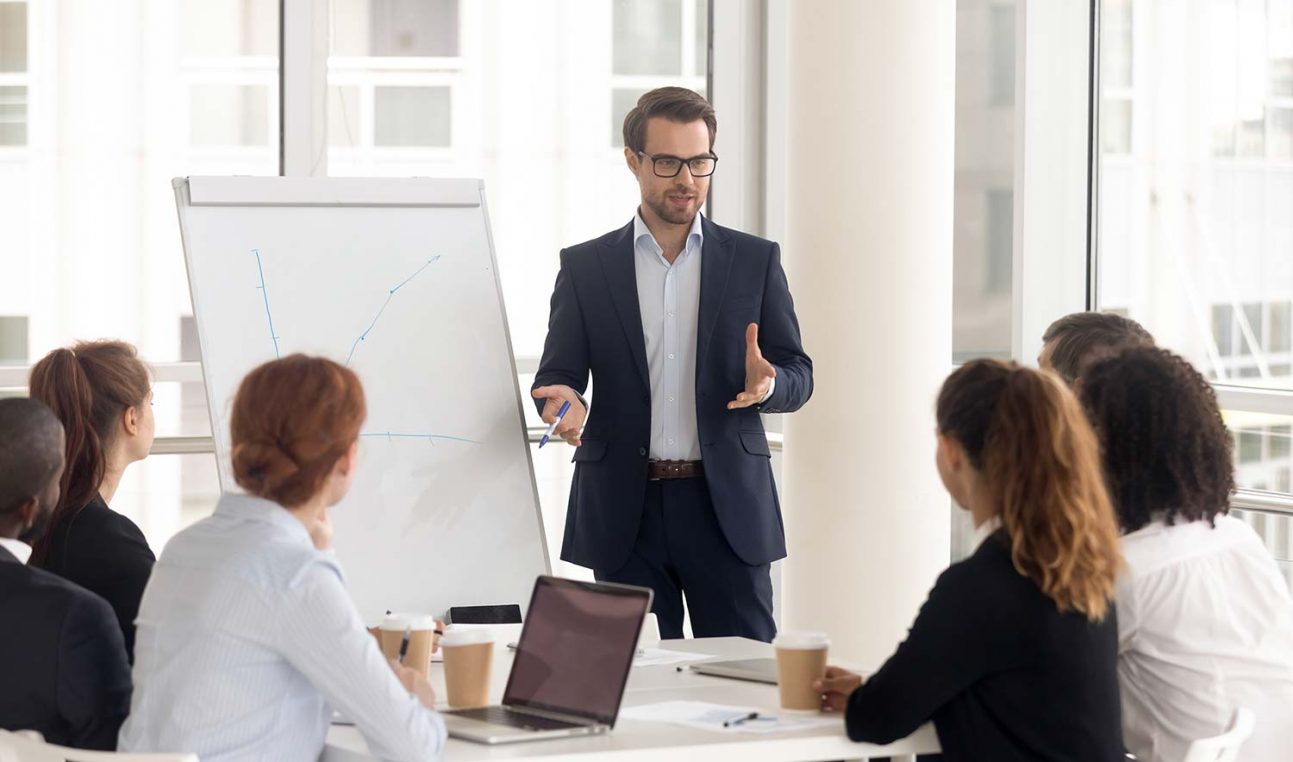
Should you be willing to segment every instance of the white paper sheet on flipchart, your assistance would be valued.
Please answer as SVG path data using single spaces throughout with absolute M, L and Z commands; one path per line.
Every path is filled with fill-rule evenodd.
M 641 667 L 662 666 L 714 659 L 716 655 L 678 651 L 658 648 L 642 648 L 640 654 L 634 657 L 633 667 Z
M 688 701 L 668 701 L 625 708 L 620 711 L 619 719 L 672 724 L 723 733 L 740 733 L 763 734 L 798 731 L 821 727 L 838 726 L 842 729 L 842 717 L 819 714 L 788 714 L 778 709 Z M 752 712 L 757 712 L 760 718 L 725 727 L 722 723 L 740 719 Z

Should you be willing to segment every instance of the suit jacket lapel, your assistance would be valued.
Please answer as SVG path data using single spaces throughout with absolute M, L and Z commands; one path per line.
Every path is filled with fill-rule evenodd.
M 734 257 L 732 240 L 707 218 L 702 218 L 703 239 L 701 269 L 701 284 L 699 302 L 696 370 L 698 379 L 703 377 L 704 366 L 724 298 Z
M 634 227 L 632 222 L 612 241 L 601 250 L 601 262 L 610 295 L 636 364 L 645 390 L 650 394 L 650 385 L 640 307 L 636 279 L 634 243 L 632 233 Z

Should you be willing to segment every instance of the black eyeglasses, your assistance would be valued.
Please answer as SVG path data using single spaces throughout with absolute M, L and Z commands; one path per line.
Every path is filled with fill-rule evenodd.
M 684 164 L 687 166 L 692 177 L 706 177 L 712 175 L 716 168 L 718 157 L 713 154 L 684 159 L 670 155 L 651 156 L 639 150 L 638 155 L 652 162 L 654 174 L 659 177 L 666 178 L 673 178 L 679 174 Z

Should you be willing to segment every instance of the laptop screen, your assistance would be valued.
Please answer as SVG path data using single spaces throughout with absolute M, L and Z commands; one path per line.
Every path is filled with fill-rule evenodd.
M 635 651 L 642 623 L 651 601 L 650 589 L 590 583 L 540 576 L 535 587 L 504 697 L 503 704 L 560 712 L 614 725 Z

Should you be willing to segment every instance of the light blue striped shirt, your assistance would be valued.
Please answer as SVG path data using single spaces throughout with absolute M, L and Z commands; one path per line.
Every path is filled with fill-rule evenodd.
M 165 547 L 146 588 L 138 615 L 131 713 L 121 732 L 119 749 L 134 752 L 195 752 L 203 762 L 316 762 L 322 750 L 334 707 L 357 725 L 375 756 L 383 760 L 434 760 L 445 745 L 445 727 L 439 715 L 422 707 L 398 682 L 374 639 L 365 628 L 346 589 L 342 569 L 332 553 L 315 550 L 305 526 L 276 503 L 248 496 L 224 495 L 212 516 L 177 534 Z

